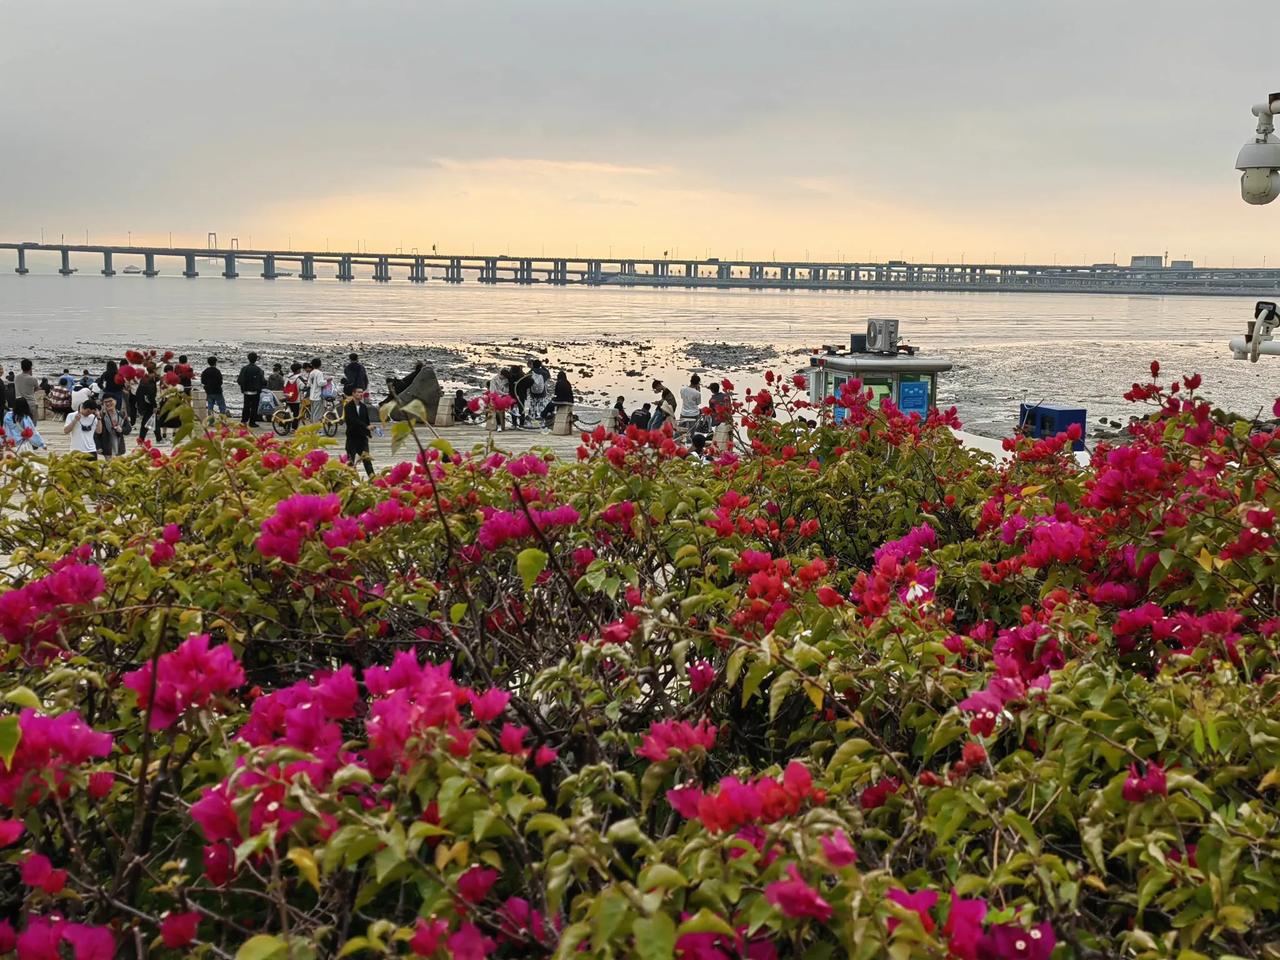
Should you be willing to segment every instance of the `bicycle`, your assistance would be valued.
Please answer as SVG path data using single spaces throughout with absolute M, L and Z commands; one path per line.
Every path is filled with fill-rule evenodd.
M 283 436 L 311 422 L 309 418 L 311 402 L 308 398 L 301 401 L 297 416 L 287 404 L 280 407 L 273 414 L 271 420 L 273 431 L 279 436 Z M 322 408 L 319 423 L 325 436 L 332 437 L 337 435 L 339 426 L 343 421 L 342 403 L 338 397 L 321 399 Z

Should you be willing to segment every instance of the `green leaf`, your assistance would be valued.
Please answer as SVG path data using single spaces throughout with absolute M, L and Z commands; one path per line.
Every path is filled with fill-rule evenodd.
M 468 609 L 468 603 L 464 601 L 456 603 L 451 606 L 449 615 L 451 623 L 456 625 L 462 621 L 466 614 Z
M 741 701 L 743 708 L 757 691 L 763 681 L 773 670 L 773 665 L 765 660 L 758 660 L 752 665 L 743 682 Z
M 693 933 L 717 933 L 732 938 L 736 938 L 736 933 L 733 929 L 724 919 L 704 906 L 698 912 L 681 923 L 678 929 L 678 935 Z
M 778 712 L 787 695 L 798 679 L 797 674 L 790 670 L 786 670 L 773 680 L 770 691 L 769 704 L 769 717 L 771 721 L 775 719 Z
M 19 725 L 19 716 L 11 714 L 0 718 L 0 760 L 3 760 L 5 767 L 9 768 L 21 738 L 21 729 Z
M 4 695 L 4 700 L 21 707 L 39 710 L 42 705 L 38 696 L 26 686 L 18 686 Z
M 286 955 L 288 947 L 286 942 L 277 936 L 265 934 L 257 934 L 242 944 L 235 955 L 235 960 L 272 960 Z
M 851 738 L 841 743 L 829 761 L 826 769 L 827 777 L 833 777 L 839 769 L 858 757 L 872 749 L 872 744 L 864 738 Z
M 530 590 L 537 578 L 547 566 L 548 557 L 545 552 L 537 548 L 526 548 L 518 554 L 516 564 L 517 570 L 523 580 L 526 591 Z
M 659 913 L 651 917 L 637 919 L 633 925 L 635 955 L 642 960 L 670 960 L 674 955 L 676 936 L 675 922 L 666 913 Z

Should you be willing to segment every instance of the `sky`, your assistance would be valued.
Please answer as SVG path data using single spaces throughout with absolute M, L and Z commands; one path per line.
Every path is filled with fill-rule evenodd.
M 1214 265 L 1280 264 L 1280 203 L 1254 208 L 1241 201 L 1234 155 L 1254 130 L 1250 106 L 1279 88 L 1273 5 L 1264 0 L 1067 2 L 971 0 L 646 1 L 206 0 L 0 0 L 0 240 L 77 240 L 205 245 L 209 231 L 243 246 L 528 254 L 806 259 L 1093 263 L 1154 252 Z

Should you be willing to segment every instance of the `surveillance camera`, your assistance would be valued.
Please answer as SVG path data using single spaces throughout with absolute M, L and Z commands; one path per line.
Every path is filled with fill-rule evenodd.
M 1242 198 L 1248 203 L 1258 205 L 1270 203 L 1280 195 L 1280 143 L 1274 135 L 1273 115 L 1280 112 L 1280 97 L 1272 93 L 1267 103 L 1254 106 L 1253 111 L 1258 118 L 1257 132 L 1254 141 L 1243 145 L 1237 158 L 1236 169 L 1242 171 L 1241 185 Z

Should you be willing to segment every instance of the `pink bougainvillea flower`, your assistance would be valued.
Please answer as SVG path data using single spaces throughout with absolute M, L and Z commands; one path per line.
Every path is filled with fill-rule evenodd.
M 500 734 L 500 745 L 503 752 L 516 756 L 521 756 L 525 753 L 524 741 L 529 732 L 527 727 L 506 723 L 503 727 Z
M 107 927 L 68 923 L 62 928 L 62 936 L 72 947 L 73 960 L 114 960 L 116 953 L 116 942 L 112 931 Z
M 511 698 L 511 694 L 503 690 L 493 688 L 480 695 L 470 690 L 467 693 L 473 716 L 478 723 L 488 723 L 500 716 Z
M 703 720 L 696 725 L 681 721 L 654 722 L 643 739 L 641 747 L 636 751 L 637 755 L 658 763 L 667 759 L 670 751 L 685 752 L 698 748 L 709 751 L 714 746 L 718 729 Z
M 161 922 L 161 936 L 165 946 L 174 949 L 188 945 L 195 939 L 201 916 L 198 912 L 168 913 Z
M 534 766 L 539 768 L 544 767 L 553 762 L 558 758 L 558 752 L 553 748 L 545 744 L 538 747 L 534 755 Z
M 496 870 L 479 866 L 474 866 L 458 877 L 457 884 L 459 895 L 466 901 L 470 903 L 478 903 L 485 898 L 498 878 L 498 874 Z
M 907 909 L 916 913 L 926 933 L 931 933 L 935 928 L 936 924 L 930 912 L 937 902 L 938 896 L 937 891 L 923 890 L 913 893 L 900 889 L 890 889 L 887 894 L 887 898 Z M 896 917 L 889 917 L 886 925 L 891 933 L 900 922 Z
M 1131 803 L 1139 803 L 1151 796 L 1167 796 L 1167 782 L 1164 768 L 1153 761 L 1147 761 L 1145 773 L 1141 773 L 1137 763 L 1132 763 L 1122 789 L 1122 798 Z
M 204 707 L 218 694 L 228 692 L 244 684 L 245 675 L 230 646 L 225 644 L 210 649 L 210 637 L 207 633 L 189 636 L 174 652 L 161 655 L 158 662 L 158 677 L 153 685 L 152 662 L 124 675 L 124 685 L 137 693 L 139 708 L 144 711 L 151 709 L 150 730 L 162 730 L 172 726 L 186 709 Z
M 0 920 L 0 955 L 4 955 L 14 951 L 17 944 L 17 934 L 8 918 Z
M 485 936 L 477 926 L 471 923 L 465 923 L 447 939 L 447 947 L 453 960 L 488 960 L 496 945 L 492 939 Z
M 831 834 L 821 837 L 820 842 L 824 856 L 831 865 L 837 868 L 841 868 L 853 864 L 857 859 L 857 854 L 846 832 L 842 829 L 838 829 Z
M 22 821 L 14 819 L 0 819 L 0 847 L 6 847 L 11 845 L 17 841 L 25 831 L 25 827 Z
M 961 899 L 954 889 L 951 894 L 949 913 L 942 932 L 947 939 L 951 955 L 960 960 L 978 960 L 978 944 L 982 934 L 982 922 L 988 911 L 987 902 L 981 899 Z
M 710 662 L 705 660 L 699 660 L 688 665 L 688 673 L 692 690 L 695 695 L 699 695 L 714 686 L 716 679 L 716 670 Z
M 1050 923 L 1041 923 L 1030 929 L 1008 924 L 992 925 L 982 936 L 977 946 L 977 953 L 980 960 L 1049 960 L 1056 945 L 1056 938 Z
M 419 918 L 417 922 L 413 935 L 409 942 L 410 948 L 416 956 L 429 957 L 433 956 L 448 933 L 449 929 L 448 925 L 444 920 L 436 919 L 428 920 Z
M 685 785 L 667 791 L 666 796 L 668 802 L 679 814 L 687 819 L 692 819 L 698 816 L 698 805 L 704 794 L 701 788 L 695 785 Z
M 812 917 L 824 923 L 831 918 L 833 912 L 829 903 L 804 881 L 795 865 L 791 864 L 787 868 L 789 879 L 774 882 L 765 886 L 765 898 L 788 918 Z

